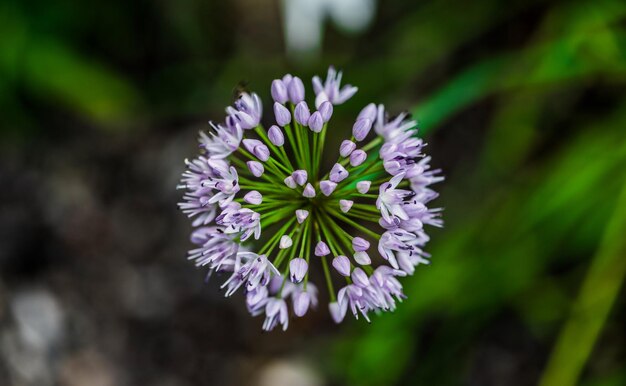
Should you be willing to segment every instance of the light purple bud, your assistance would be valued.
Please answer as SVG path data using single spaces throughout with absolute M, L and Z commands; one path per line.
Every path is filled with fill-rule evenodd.
M 296 188 L 297 185 L 293 177 L 291 176 L 289 176 L 284 179 L 284 181 L 285 185 L 292 189 Z
M 349 176 L 349 174 L 345 168 L 341 165 L 339 163 L 335 163 L 335 164 L 331 170 L 330 175 L 330 177 L 329 177 L 331 181 L 337 183 L 343 180 Z
M 294 296 L 293 306 L 294 314 L 299 317 L 303 316 L 307 313 L 310 303 L 310 295 L 306 292 L 301 292 Z
M 279 244 L 279 248 L 281 249 L 285 249 L 291 247 L 293 243 L 293 242 L 290 236 L 288 235 L 282 235 Z
M 311 114 L 307 104 L 305 101 L 301 101 L 296 105 L 294 113 L 295 120 L 299 123 L 304 126 L 307 126 Z
M 299 209 L 295 211 L 298 223 L 302 223 L 305 221 L 309 214 L 309 211 L 301 209 Z
M 352 271 L 351 277 L 353 281 L 356 285 L 361 287 L 364 288 L 369 286 L 369 279 L 367 275 L 361 268 L 357 267 Z
M 339 201 L 339 205 L 342 212 L 347 213 L 351 208 L 353 204 L 353 201 L 349 200 L 342 199 Z
M 334 321 L 334 322 L 338 324 L 342 322 L 342 321 L 345 316 L 345 310 L 336 302 L 332 302 L 330 303 L 329 304 L 329 311 Z
M 342 255 L 338 255 L 340 256 L 335 257 L 332 262 L 333 267 L 342 275 L 348 277 L 350 274 L 351 265 L 349 260 L 346 256 Z
M 353 151 L 350 157 L 350 164 L 354 167 L 361 165 L 366 159 L 368 154 L 364 151 L 360 149 Z
M 319 106 L 318 110 L 320 113 L 322 118 L 325 123 L 329 121 L 332 116 L 333 112 L 333 105 L 329 101 L 325 101 Z
M 352 244 L 353 248 L 356 252 L 360 252 L 365 251 L 370 248 L 370 243 L 366 240 L 360 237 L 354 237 L 352 241 Z
M 371 181 L 359 181 L 356 186 L 357 191 L 362 194 L 366 194 L 369 190 L 371 185 Z
M 349 140 L 345 140 L 341 143 L 340 148 L 340 153 L 341 157 L 346 157 L 350 155 L 356 148 L 356 144 L 353 142 Z
M 307 183 L 304 189 L 302 194 L 304 197 L 311 198 L 315 197 L 316 193 L 314 187 L 309 183 Z
M 361 110 L 357 117 L 357 121 L 363 119 L 368 119 L 373 122 L 376 118 L 377 112 L 377 108 L 375 104 L 374 103 L 370 103 Z
M 308 264 L 305 259 L 301 258 L 296 258 L 291 260 L 289 265 L 290 267 L 290 278 L 292 282 L 297 283 L 301 282 L 307 272 L 308 268 Z
M 320 188 L 322 192 L 325 196 L 330 196 L 337 186 L 337 184 L 331 181 L 326 180 L 322 180 L 321 182 L 320 180 Z
M 288 84 L 287 89 L 290 101 L 294 104 L 298 104 L 300 102 L 304 100 L 305 94 L 304 84 L 300 78 L 294 76 Z
M 364 119 L 360 119 L 355 122 L 352 129 L 353 135 L 357 141 L 361 141 L 367 136 L 370 131 L 372 127 L 372 120 L 366 118 Z
M 301 186 L 305 184 L 307 180 L 308 175 L 306 170 L 297 170 L 292 173 L 292 176 L 294 180 L 297 184 Z
M 321 257 L 330 254 L 330 252 L 329 248 L 325 242 L 323 241 L 319 241 L 316 246 L 314 250 L 315 257 L 316 256 Z
M 256 161 L 247 161 L 247 166 L 250 172 L 256 177 L 260 177 L 264 172 L 264 168 L 262 164 L 260 162 Z
M 262 196 L 258 191 L 254 190 L 249 192 L 243 197 L 243 198 L 245 202 L 250 203 L 248 204 L 258 205 L 262 203 Z
M 274 106 L 274 113 L 276 121 L 277 122 L 279 126 L 284 126 L 288 125 L 291 121 L 291 114 L 289 110 L 284 106 L 281 104 L 275 101 Z
M 354 259 L 358 264 L 363 265 L 369 265 L 371 264 L 371 260 L 367 252 L 363 251 L 359 251 L 361 252 L 356 252 L 354 255 Z
M 313 132 L 318 133 L 323 129 L 324 122 L 321 114 L 319 111 L 315 111 L 310 117 L 308 123 L 309 127 Z
M 267 146 L 260 141 L 255 139 L 244 139 L 243 142 L 244 146 L 249 152 L 253 154 L 259 159 L 264 162 L 268 160 L 270 155 L 269 148 L 268 150 Z
M 284 144 L 284 136 L 281 129 L 277 126 L 276 125 L 272 125 L 268 131 L 268 135 L 269 139 L 273 145 L 278 146 L 283 146 Z
M 278 79 L 272 80 L 271 89 L 271 94 L 274 101 L 283 104 L 288 100 L 287 88 L 282 80 Z

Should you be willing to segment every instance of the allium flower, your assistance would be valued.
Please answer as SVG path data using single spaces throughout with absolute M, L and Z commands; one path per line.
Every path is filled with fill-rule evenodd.
M 429 239 L 425 226 L 442 227 L 441 210 L 427 206 L 438 196 L 430 185 L 443 180 L 439 170 L 430 168 L 430 158 L 423 154 L 425 144 L 417 135 L 416 123 L 404 113 L 389 119 L 382 105 L 368 104 L 359 113 L 338 149 L 325 149 L 325 140 L 334 109 L 354 95 L 357 87 L 341 85 L 341 73 L 330 68 L 325 82 L 318 77 L 312 79 L 315 96 L 307 95 L 301 78 L 288 75 L 273 81 L 271 87 L 273 117 L 266 117 L 268 130 L 263 127 L 263 105 L 257 93 L 242 93 L 233 106 L 227 108 L 223 124 L 211 124 L 210 133 L 200 133 L 200 155 L 186 163 L 179 188 L 186 190 L 179 208 L 194 221 L 191 240 L 195 246 L 188 252 L 188 258 L 209 271 L 228 275 L 222 286 L 229 297 L 241 289 L 249 312 L 254 316 L 264 315 L 263 329 L 270 330 L 277 326 L 287 329 L 290 314 L 301 317 L 318 304 L 318 291 L 313 281 L 325 281 L 329 299 L 328 306 L 332 319 L 338 323 L 343 320 L 348 310 L 355 316 L 370 320 L 370 312 L 379 313 L 392 310 L 405 298 L 399 278 L 413 274 L 416 267 L 430 262 L 430 256 L 424 250 Z M 335 281 L 344 286 L 335 290 Z

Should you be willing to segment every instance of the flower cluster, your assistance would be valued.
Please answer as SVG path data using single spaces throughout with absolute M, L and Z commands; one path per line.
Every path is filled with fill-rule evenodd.
M 358 319 L 359 315 L 369 321 L 369 312 L 393 311 L 404 296 L 399 278 L 413 274 L 416 266 L 429 263 L 429 256 L 423 249 L 429 240 L 424 225 L 441 227 L 440 210 L 426 206 L 438 195 L 429 186 L 442 180 L 438 170 L 429 168 L 430 157 L 423 154 L 425 144 L 417 135 L 416 122 L 404 113 L 390 119 L 382 105 L 369 104 L 362 109 L 353 124 L 351 137 L 340 144 L 336 162 L 322 175 L 322 156 L 331 157 L 331 151 L 324 152 L 325 139 L 334 108 L 353 96 L 358 88 L 349 85 L 341 86 L 342 73 L 330 68 L 326 79 L 312 78 L 315 95 L 314 110 L 305 101 L 305 88 L 301 78 L 288 75 L 271 83 L 274 124 L 266 130 L 262 125 L 263 106 L 258 94 L 242 92 L 234 104 L 226 109 L 227 116 L 222 124 L 211 123 L 210 133 L 200 133 L 201 155 L 187 163 L 179 188 L 186 190 L 179 208 L 192 219 L 194 229 L 191 240 L 195 246 L 187 256 L 198 265 L 228 276 L 222 286 L 227 297 L 241 289 L 245 294 L 247 308 L 253 316 L 264 315 L 263 329 L 270 330 L 279 325 L 286 330 L 289 320 L 289 303 L 295 316 L 301 317 L 318 304 L 318 290 L 309 277 L 323 276 L 329 293 L 329 312 L 337 324 L 343 320 L 348 310 Z M 346 282 L 342 288 L 335 290 L 336 279 Z

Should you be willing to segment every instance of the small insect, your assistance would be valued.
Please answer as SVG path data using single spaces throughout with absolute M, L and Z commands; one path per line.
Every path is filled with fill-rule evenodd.
M 240 97 L 242 93 L 249 93 L 248 84 L 250 83 L 247 81 L 241 80 L 243 81 L 239 81 L 233 89 L 232 91 L 232 95 L 233 101 L 236 101 Z

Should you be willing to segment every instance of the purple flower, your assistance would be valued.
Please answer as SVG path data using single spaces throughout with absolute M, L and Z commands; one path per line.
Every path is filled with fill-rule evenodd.
M 268 259 L 265 255 L 260 255 L 250 252 L 237 252 L 233 273 L 229 279 L 222 285 L 222 288 L 227 287 L 226 296 L 230 296 L 239 288 L 245 284 L 246 290 L 250 291 L 260 286 L 267 286 L 270 280 L 272 275 L 279 275 L 278 271 Z
M 316 246 L 314 252 L 315 256 L 321 257 L 330 254 L 330 251 L 327 245 L 324 241 L 319 241 Z
M 349 310 L 357 318 L 362 317 L 369 321 L 369 313 L 392 312 L 405 297 L 400 279 L 413 273 L 418 265 L 430 263 L 430 255 L 423 250 L 429 240 L 428 227 L 442 227 L 441 209 L 429 204 L 439 195 L 431 186 L 444 179 L 440 170 L 432 167 L 430 158 L 424 152 L 426 144 L 417 135 L 416 123 L 405 112 L 389 119 L 383 105 L 368 104 L 360 112 L 352 127 L 352 137 L 341 142 L 337 162 L 328 170 L 328 161 L 336 159 L 326 144 L 326 129 L 335 133 L 345 129 L 347 138 L 351 129 L 332 124 L 333 109 L 356 93 L 356 87 L 341 85 L 341 73 L 330 67 L 325 81 L 316 76 L 313 80 L 316 111 L 311 111 L 304 98 L 306 93 L 302 80 L 289 74 L 271 82 L 271 92 L 276 123 L 266 131 L 261 122 L 263 108 L 260 98 L 255 93 L 241 93 L 220 124 L 210 123 L 210 130 L 199 135 L 200 154 L 188 162 L 177 189 L 185 190 L 178 208 L 191 219 L 193 228 L 188 259 L 208 270 L 207 279 L 215 272 L 227 273 L 223 287 L 228 297 L 243 286 L 246 308 L 252 316 L 264 315 L 263 329 L 271 330 L 280 325 L 285 330 L 289 322 L 289 306 L 296 317 L 303 317 L 317 302 L 316 275 L 307 275 L 313 264 L 323 265 L 325 275 L 320 275 L 332 289 L 331 275 L 343 276 L 348 283 L 336 293 L 337 300 L 327 305 L 333 320 L 339 324 Z M 356 230 L 378 240 L 377 250 L 388 265 L 371 255 L 370 241 L 354 235 Z M 331 252 L 333 246 L 332 272 L 326 265 Z M 372 130 L 379 137 L 366 144 Z M 345 240 L 352 257 L 337 254 L 346 252 Z M 269 233 L 262 238 L 260 233 L 270 226 Z M 327 245 L 323 240 L 341 243 Z M 355 144 L 364 141 L 360 150 Z M 249 242 L 252 237 L 260 241 Z
M 283 127 L 287 125 L 291 122 L 291 114 L 289 110 L 284 106 L 281 104 L 275 101 L 274 106 L 274 113 L 276 121 L 279 126 L 283 126 Z
M 290 278 L 292 282 L 297 283 L 301 282 L 306 274 L 308 270 L 308 264 L 305 259 L 301 258 L 295 258 L 290 261 L 289 265 L 290 269 Z
M 226 112 L 244 129 L 251 129 L 259 125 L 262 114 L 262 104 L 260 98 L 254 93 L 250 94 L 243 92 L 234 103 L 235 107 L 227 107 Z
M 340 182 L 346 178 L 347 178 L 349 174 L 345 168 L 341 165 L 339 163 L 335 163 L 333 167 L 330 172 L 330 177 L 329 177 L 331 181 L 336 183 Z
M 269 130 L 268 133 L 269 140 L 270 140 L 272 144 L 279 147 L 284 145 L 284 136 L 281 130 L 278 126 L 274 125 L 272 125 Z
M 322 81 L 317 75 L 313 79 L 313 86 L 316 96 L 316 107 L 319 108 L 323 102 L 328 101 L 334 105 L 338 105 L 343 103 L 352 97 L 357 92 L 358 88 L 350 85 L 347 85 L 340 89 L 342 74 L 341 72 L 337 72 L 333 67 L 329 67 L 327 77 L 323 84 Z
M 274 298 L 270 298 L 267 303 L 265 310 L 266 318 L 263 324 L 263 330 L 270 331 L 280 323 L 283 327 L 284 332 L 288 327 L 288 311 L 286 303 L 284 299 Z

